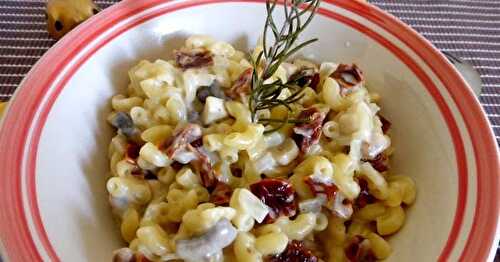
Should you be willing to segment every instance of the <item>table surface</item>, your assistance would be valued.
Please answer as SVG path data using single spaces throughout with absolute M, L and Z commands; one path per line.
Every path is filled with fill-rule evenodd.
M 391 13 L 408 24 L 428 39 L 440 50 L 449 52 L 468 61 L 479 71 L 483 83 L 480 101 L 487 114 L 498 141 L 500 142 L 500 0 L 373 0 L 369 1 L 373 4 Z M 56 42 L 48 37 L 44 15 L 45 5 L 45 0 L 0 0 L 0 101 L 5 101 L 9 99 L 22 79 L 36 61 Z M 105 8 L 119 1 L 117 0 L 94 0 L 101 8 Z

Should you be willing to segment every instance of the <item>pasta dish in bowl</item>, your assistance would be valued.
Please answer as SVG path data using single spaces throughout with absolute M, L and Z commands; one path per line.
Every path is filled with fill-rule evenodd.
M 152 261 L 186 260 L 190 261 L 289 261 L 303 257 L 307 261 L 369 261 L 388 257 L 392 249 L 384 237 L 396 233 L 405 223 L 405 206 L 414 203 L 416 192 L 414 180 L 406 176 L 390 173 L 389 159 L 393 151 L 389 134 L 391 123 L 379 114 L 378 95 L 366 89 L 362 71 L 358 66 L 325 62 L 318 64 L 298 59 L 280 64 L 276 71 L 266 82 L 295 83 L 277 95 L 287 99 L 297 89 L 302 91 L 295 103 L 262 109 L 254 116 L 249 109 L 250 83 L 252 79 L 252 66 L 241 51 L 235 50 L 230 44 L 205 36 L 191 36 L 180 50 L 175 51 L 175 60 L 142 61 L 129 71 L 130 81 L 127 94 L 115 95 L 111 100 L 113 111 L 107 120 L 118 130 L 109 147 L 112 177 L 106 182 L 111 208 L 118 219 L 123 239 L 129 243 L 129 247 L 115 251 L 115 261 L 131 261 L 143 257 Z M 285 119 L 289 113 L 295 119 L 294 123 L 275 123 L 271 119 Z M 254 57 L 263 46 L 257 46 Z
M 0 251 L 3 261 L 253 261 L 487 261 L 496 249 L 498 226 L 499 161 L 496 143 L 480 106 L 462 78 L 435 48 L 397 19 L 367 3 L 340 0 L 294 1 L 314 5 L 316 16 L 311 20 L 307 11 L 284 12 L 282 2 L 273 7 L 262 0 L 237 1 L 221 0 L 123 0 L 76 27 L 45 54 L 24 79 L 3 115 L 0 130 L 0 209 Z M 296 26 L 281 29 L 281 21 L 293 21 Z

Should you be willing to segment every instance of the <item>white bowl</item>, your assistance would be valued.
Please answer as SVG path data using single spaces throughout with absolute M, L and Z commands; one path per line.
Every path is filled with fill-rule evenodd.
M 87 21 L 55 45 L 34 67 L 18 89 L 5 116 L 0 134 L 0 219 L 1 253 L 9 261 L 110 261 L 112 250 L 122 245 L 107 203 L 105 182 L 108 172 L 107 145 L 113 131 L 104 121 L 109 111 L 108 98 L 128 85 L 127 70 L 140 59 L 165 58 L 174 47 L 178 47 L 185 35 L 199 33 L 208 34 L 246 49 L 252 46 L 261 32 L 265 10 L 263 1 L 253 0 L 224 1 L 220 0 L 173 1 L 159 0 L 125 0 Z M 440 53 L 414 31 L 391 16 L 372 6 L 354 1 L 325 0 L 317 16 L 307 30 L 305 35 L 319 37 L 320 41 L 303 53 L 317 59 L 349 63 L 356 62 L 364 71 L 370 88 L 381 94 L 383 113 L 393 124 L 393 140 L 397 150 L 393 163 L 397 173 L 408 175 L 416 180 L 418 188 L 417 202 L 408 210 L 406 223 L 401 231 L 390 239 L 394 252 L 390 261 L 421 261 L 444 260 L 482 261 L 492 257 L 498 238 L 499 202 L 499 161 L 497 147 L 486 118 L 478 102 L 464 81 Z

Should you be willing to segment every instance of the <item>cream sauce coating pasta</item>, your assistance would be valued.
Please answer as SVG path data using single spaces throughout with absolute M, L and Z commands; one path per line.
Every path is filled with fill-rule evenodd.
M 111 208 L 118 221 L 122 236 L 128 246 L 116 251 L 113 261 L 284 261 L 292 255 L 306 259 L 300 261 L 359 261 L 385 259 L 393 252 L 387 238 L 401 229 L 406 218 L 406 208 L 416 200 L 416 184 L 410 177 L 391 173 L 389 162 L 393 149 L 386 119 L 381 116 L 378 95 L 369 91 L 359 66 L 328 62 L 318 63 L 298 59 L 282 63 L 270 79 L 284 83 L 298 74 L 306 76 L 294 88 L 302 88 L 304 96 L 288 108 L 282 105 L 261 110 L 253 119 L 248 105 L 251 92 L 251 64 L 243 53 L 231 45 L 208 36 L 197 35 L 188 38 L 182 48 L 174 52 L 175 60 L 141 61 L 129 71 L 130 82 L 126 93 L 118 94 L 110 99 L 113 111 L 107 120 L 117 129 L 109 147 L 110 175 L 106 187 Z M 286 124 L 277 129 L 279 124 L 258 119 L 282 119 L 287 115 L 303 121 L 294 125 Z M 293 93 L 286 89 L 278 95 L 285 98 Z

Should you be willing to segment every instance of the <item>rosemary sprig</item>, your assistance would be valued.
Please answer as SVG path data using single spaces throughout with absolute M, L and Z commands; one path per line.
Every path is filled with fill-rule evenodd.
M 267 0 L 266 5 L 267 15 L 262 40 L 263 50 L 258 54 L 256 59 L 251 59 L 253 67 L 253 72 L 251 84 L 251 93 L 249 99 L 249 106 L 252 116 L 252 120 L 255 121 L 258 111 L 284 105 L 288 110 L 288 112 L 293 111 L 290 105 L 300 100 L 303 96 L 302 92 L 305 85 L 299 85 L 299 81 L 303 80 L 304 74 L 298 74 L 284 83 L 279 79 L 270 83 L 263 83 L 268 79 L 277 71 L 280 64 L 288 59 L 298 51 L 308 45 L 318 40 L 317 38 L 311 39 L 298 44 L 296 43 L 299 36 L 309 24 L 312 20 L 321 0 L 284 0 L 283 6 L 285 17 L 285 21 L 279 30 L 272 15 L 277 6 L 277 0 Z M 295 124 L 300 123 L 307 122 L 307 119 L 293 119 L 289 118 L 287 113 L 286 119 L 259 119 L 258 121 L 263 124 L 276 123 L 282 124 L 271 131 L 277 130 L 287 123 L 291 123 Z M 291 95 L 285 98 L 279 96 L 285 88 L 289 90 Z M 272 35 L 274 42 L 268 46 L 269 38 L 268 34 Z M 263 69 L 259 75 L 257 68 L 263 64 Z

